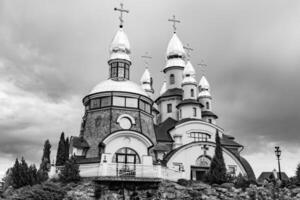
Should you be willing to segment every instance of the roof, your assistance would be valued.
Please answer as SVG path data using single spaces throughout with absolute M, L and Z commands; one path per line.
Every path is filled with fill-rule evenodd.
M 138 94 L 145 96 L 149 96 L 147 94 L 142 87 L 134 82 L 127 80 L 117 81 L 110 79 L 103 81 L 98 84 L 94 87 L 90 93 L 91 94 L 102 92 L 115 91 L 122 92 L 126 92 Z
M 171 146 L 167 144 L 161 143 L 156 144 L 153 148 L 153 150 L 158 151 L 170 151 L 171 150 Z
M 86 140 L 82 137 L 76 137 L 72 136 L 71 141 L 72 139 L 72 146 L 78 148 L 89 148 L 89 145 Z
M 95 163 L 100 163 L 100 157 L 85 158 L 79 156 L 77 157 L 76 158 L 76 163 L 80 164 Z
M 120 28 L 117 32 L 111 43 L 110 48 L 110 59 L 117 59 L 115 58 L 125 59 L 130 61 L 130 56 L 129 58 L 130 50 L 130 46 L 128 38 L 126 34 L 123 29 L 124 28 Z
M 243 147 L 243 146 L 235 141 L 233 141 L 235 140 L 223 134 L 222 138 L 221 139 L 221 144 L 225 146 L 230 146 Z
M 163 94 L 159 96 L 156 100 L 157 101 L 162 98 L 174 96 L 178 96 L 182 97 L 183 93 L 183 90 L 180 88 L 174 88 L 166 90 Z
M 168 44 L 167 51 L 167 56 L 177 55 L 181 56 L 186 57 L 186 53 L 183 47 L 182 43 L 178 37 L 176 33 L 174 33 L 171 39 Z
M 151 76 L 149 70 L 146 68 L 140 80 L 141 84 L 146 83 L 151 83 Z
M 254 181 L 256 180 L 255 175 L 251 166 L 246 159 L 222 145 L 223 147 L 224 148 L 230 152 L 239 160 L 246 172 L 249 180 L 253 180 Z M 192 143 L 189 143 L 184 145 L 183 145 L 171 151 L 164 157 L 164 161 L 162 161 L 166 164 L 171 157 L 178 151 L 183 148 L 191 144 Z M 197 143 L 198 142 L 193 142 L 193 143 Z M 213 142 L 209 142 L 207 143 L 211 143 Z
M 197 100 L 191 99 L 185 99 L 183 100 L 176 106 L 177 108 L 183 105 L 191 104 L 198 105 L 201 107 L 203 107 L 203 105 L 199 102 Z
M 199 85 L 201 88 L 202 89 L 210 90 L 208 89 L 210 89 L 210 85 L 207 80 L 205 76 L 203 75 L 200 80 Z
M 172 118 L 168 118 L 163 122 L 161 123 L 157 126 L 155 126 L 155 131 L 157 142 L 173 142 L 173 140 L 168 131 L 174 127 L 177 121 Z
M 195 74 L 195 70 L 190 61 L 188 61 L 183 71 L 183 74 L 184 76 L 189 75 L 194 76 Z
M 219 117 L 211 111 L 207 111 L 209 110 L 205 111 L 202 111 L 202 116 L 204 116 L 213 117 L 217 119 Z
M 179 120 L 176 124 L 176 126 L 183 123 L 190 121 L 204 121 L 202 119 L 192 118 L 186 118 Z

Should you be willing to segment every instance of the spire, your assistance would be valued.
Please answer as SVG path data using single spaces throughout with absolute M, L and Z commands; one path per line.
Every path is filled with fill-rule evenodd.
M 174 33 L 170 41 L 169 41 L 166 54 L 168 59 L 173 56 L 176 56 L 184 58 L 186 57 L 186 53 L 183 47 L 182 43 L 178 37 L 176 33 Z
M 167 85 L 165 80 L 162 86 L 160 91 L 160 95 L 164 94 L 167 90 Z
M 196 74 L 195 70 L 190 61 L 188 61 L 184 69 L 183 73 L 184 77 L 186 77 L 190 76 L 194 77 Z

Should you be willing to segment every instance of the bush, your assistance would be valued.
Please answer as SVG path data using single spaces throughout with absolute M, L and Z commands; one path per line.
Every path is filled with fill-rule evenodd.
M 177 183 L 180 185 L 184 186 L 188 186 L 190 183 L 190 181 L 186 179 L 178 179 Z
M 251 181 L 249 181 L 248 177 L 244 176 L 241 174 L 239 174 L 234 181 L 233 181 L 236 188 L 242 188 L 240 189 L 244 190 L 249 187 L 249 186 L 251 183 Z
M 71 159 L 67 161 L 66 162 L 63 168 L 59 174 L 59 179 L 63 182 L 75 182 L 80 181 L 79 169 L 79 165 L 75 163 L 77 162 L 76 161 L 74 157 L 71 157 Z

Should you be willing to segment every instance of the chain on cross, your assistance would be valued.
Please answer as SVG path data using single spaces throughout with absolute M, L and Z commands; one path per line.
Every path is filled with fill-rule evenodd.
M 123 26 L 124 21 L 123 18 L 123 11 L 125 13 L 129 13 L 129 10 L 124 9 L 123 7 L 123 3 L 120 3 L 120 8 L 114 8 L 115 11 L 119 11 L 120 13 L 120 18 L 119 16 L 120 24 L 121 29 Z
M 153 58 L 147 53 L 149 52 L 145 52 L 145 55 L 141 56 L 144 60 L 144 62 L 147 68 L 149 65 L 149 64 L 147 60 L 151 60 Z
M 168 19 L 168 21 L 173 22 L 173 28 L 175 34 L 176 32 L 176 23 L 180 23 L 180 21 L 176 19 L 175 15 L 174 14 L 172 19 Z
M 191 55 L 191 51 L 195 50 L 194 49 L 190 47 L 190 46 L 187 42 L 187 45 L 183 47 L 186 51 L 187 55 L 187 58 L 190 59 Z

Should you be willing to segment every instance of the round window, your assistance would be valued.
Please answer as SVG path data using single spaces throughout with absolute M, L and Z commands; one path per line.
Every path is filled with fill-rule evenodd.
M 120 127 L 124 129 L 130 129 L 132 125 L 131 120 L 129 118 L 125 117 L 124 117 L 120 119 L 119 122 Z

